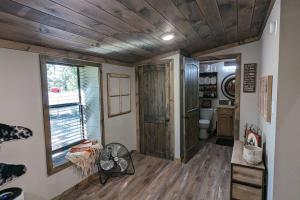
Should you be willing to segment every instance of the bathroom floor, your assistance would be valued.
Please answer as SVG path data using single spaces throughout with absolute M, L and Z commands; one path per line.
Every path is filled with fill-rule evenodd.
M 211 199 L 228 200 L 230 196 L 230 162 L 232 150 L 231 147 L 216 145 L 214 137 L 211 137 L 208 141 L 201 143 L 201 148 L 197 154 L 187 164 L 183 164 L 178 161 L 172 161 L 144 155 L 134 152 L 133 157 L 136 170 L 135 175 L 120 178 L 110 179 L 104 187 L 100 184 L 96 175 L 87 185 L 80 186 L 74 191 L 70 191 L 64 195 L 59 199 L 68 200 L 74 199 L 81 200 L 100 200 L 111 199 L 134 200 L 147 199 L 151 200 L 158 199 L 173 200 L 178 199 L 182 200 L 189 199 Z
M 216 142 L 217 138 L 216 138 L 215 134 L 210 133 L 208 139 L 200 139 L 200 144 L 211 143 L 216 144 Z

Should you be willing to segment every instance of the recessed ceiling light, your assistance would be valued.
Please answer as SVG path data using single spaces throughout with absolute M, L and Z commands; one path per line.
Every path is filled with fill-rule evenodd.
M 173 39 L 174 38 L 174 34 L 172 33 L 166 33 L 162 35 L 161 38 L 163 40 L 168 41 Z

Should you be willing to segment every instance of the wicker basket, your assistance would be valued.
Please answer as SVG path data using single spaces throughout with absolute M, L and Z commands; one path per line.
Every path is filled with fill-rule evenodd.
M 247 163 L 248 162 L 250 164 L 254 164 L 254 165 L 258 164 L 262 162 L 262 152 L 263 152 L 262 148 L 254 146 L 249 145 L 245 145 L 243 149 L 243 157 Z

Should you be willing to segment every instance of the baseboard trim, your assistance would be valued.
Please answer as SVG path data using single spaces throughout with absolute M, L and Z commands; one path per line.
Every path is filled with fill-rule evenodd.
M 98 178 L 98 174 L 97 172 L 84 179 L 70 188 L 66 190 L 62 193 L 52 199 L 53 200 L 63 200 L 65 195 L 66 196 L 69 195 L 75 191 L 85 187 L 86 186 L 93 180 L 96 178 Z

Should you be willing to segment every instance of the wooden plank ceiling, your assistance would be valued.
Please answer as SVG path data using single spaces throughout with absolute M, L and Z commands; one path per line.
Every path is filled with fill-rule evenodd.
M 1 0 L 0 9 L 0 38 L 15 41 L 67 50 L 104 57 L 126 62 L 135 62 L 170 51 L 181 49 L 188 53 L 192 53 L 246 40 L 247 38 L 259 37 L 272 0 Z M 171 41 L 162 41 L 160 36 L 168 32 L 175 33 L 175 39 Z

